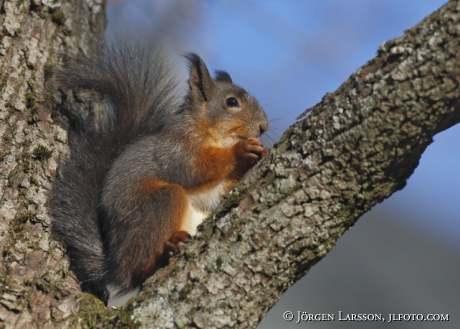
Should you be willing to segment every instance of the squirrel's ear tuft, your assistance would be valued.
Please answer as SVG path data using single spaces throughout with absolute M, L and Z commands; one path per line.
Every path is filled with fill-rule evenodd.
M 215 80 L 217 81 L 224 82 L 233 83 L 233 82 L 228 72 L 220 70 L 217 70 L 213 73 L 215 73 Z
M 198 55 L 193 53 L 190 53 L 185 55 L 189 63 L 190 75 L 189 81 L 190 91 L 191 94 L 194 99 L 201 102 L 209 101 L 215 87 L 215 82 L 212 78 L 204 62 Z

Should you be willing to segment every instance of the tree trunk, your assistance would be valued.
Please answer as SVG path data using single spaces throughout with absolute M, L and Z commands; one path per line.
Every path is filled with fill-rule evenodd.
M 68 263 L 63 256 L 63 248 L 49 237 L 50 219 L 48 205 L 48 196 L 59 158 L 67 148 L 65 131 L 51 119 L 54 96 L 45 87 L 45 74 L 59 62 L 59 52 L 87 50 L 92 39 L 102 36 L 105 26 L 105 4 L 102 0 L 80 1 L 43 0 L 17 1 L 0 0 L 0 38 L 0 162 L 0 328 L 51 328 L 65 326 L 61 321 L 70 323 L 70 315 L 77 312 L 78 306 L 75 296 L 80 291 L 77 282 L 68 274 Z
M 90 39 L 90 31 L 82 28 L 90 26 L 98 33 L 103 25 L 102 13 L 96 10 L 97 3 L 88 1 L 79 9 L 67 4 L 55 9 L 44 6 L 5 2 L 2 16 L 3 30 L 1 56 L 4 70 L 1 79 L 1 180 L 0 245 L 2 249 L 0 275 L 0 319 L 7 327 L 58 328 L 73 326 L 89 327 L 200 328 L 253 328 L 278 300 L 281 294 L 330 251 L 338 239 L 365 211 L 403 187 L 435 134 L 460 121 L 459 97 L 460 61 L 459 41 L 460 27 L 460 0 L 450 2 L 401 37 L 382 44 L 376 57 L 361 68 L 335 92 L 325 96 L 321 102 L 309 110 L 309 116 L 291 127 L 264 160 L 252 170 L 206 222 L 194 240 L 186 245 L 181 255 L 174 258 L 169 266 L 157 272 L 147 283 L 144 291 L 135 302 L 119 310 L 108 309 L 91 296 L 79 293 L 78 286 L 68 271 L 62 248 L 49 237 L 50 218 L 47 206 L 47 196 L 58 159 L 65 151 L 65 131 L 49 119 L 50 102 L 43 86 L 45 67 L 54 65 L 51 54 L 59 50 L 87 49 L 83 42 Z

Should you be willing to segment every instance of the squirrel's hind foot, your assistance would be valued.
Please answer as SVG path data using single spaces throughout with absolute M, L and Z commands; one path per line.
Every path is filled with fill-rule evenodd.
M 164 255 L 168 258 L 169 258 L 179 253 L 180 249 L 183 245 L 185 241 L 191 239 L 191 235 L 188 232 L 184 231 L 176 231 L 169 239 L 165 244 L 164 247 Z

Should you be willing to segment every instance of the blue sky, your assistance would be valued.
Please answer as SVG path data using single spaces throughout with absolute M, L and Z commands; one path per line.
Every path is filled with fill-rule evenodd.
M 226 69 L 232 76 L 233 80 L 255 95 L 261 102 L 273 123 L 273 132 L 279 137 L 301 112 L 320 101 L 324 94 L 335 90 L 357 69 L 374 56 L 379 45 L 385 41 L 400 35 L 446 2 L 438 0 L 358 0 L 286 1 L 276 0 L 254 1 L 244 0 L 201 1 L 197 0 L 181 1 L 162 1 L 132 0 L 128 1 L 112 1 L 108 9 L 109 30 L 120 32 L 130 28 L 134 34 L 145 34 L 158 35 L 169 45 L 179 62 L 179 71 L 185 82 L 186 76 L 185 65 L 179 55 L 193 50 L 202 56 L 210 69 Z M 443 245 L 460 250 L 460 206 L 457 189 L 460 184 L 460 127 L 456 126 L 435 137 L 435 141 L 427 150 L 413 176 L 409 179 L 407 187 L 376 207 L 388 214 L 395 212 L 404 215 L 404 222 L 398 223 L 420 231 Z

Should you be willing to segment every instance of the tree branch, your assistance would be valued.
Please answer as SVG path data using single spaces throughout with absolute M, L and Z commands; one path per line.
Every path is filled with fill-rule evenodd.
M 187 246 L 181 257 L 174 259 L 168 267 L 158 272 L 148 283 L 141 299 L 134 304 L 134 317 L 144 327 L 152 326 L 174 328 L 196 327 L 201 328 L 254 328 L 269 308 L 277 302 L 283 292 L 306 273 L 315 264 L 330 251 L 338 239 L 363 214 L 396 191 L 402 189 L 418 164 L 421 154 L 432 141 L 435 134 L 452 126 L 460 121 L 459 97 L 460 59 L 459 53 L 460 11 L 459 1 L 452 1 L 400 37 L 387 42 L 379 48 L 377 57 L 366 64 L 348 79 L 336 92 L 326 95 L 321 102 L 307 111 L 310 115 L 290 128 L 265 159 L 251 172 L 205 224 L 195 240 Z

